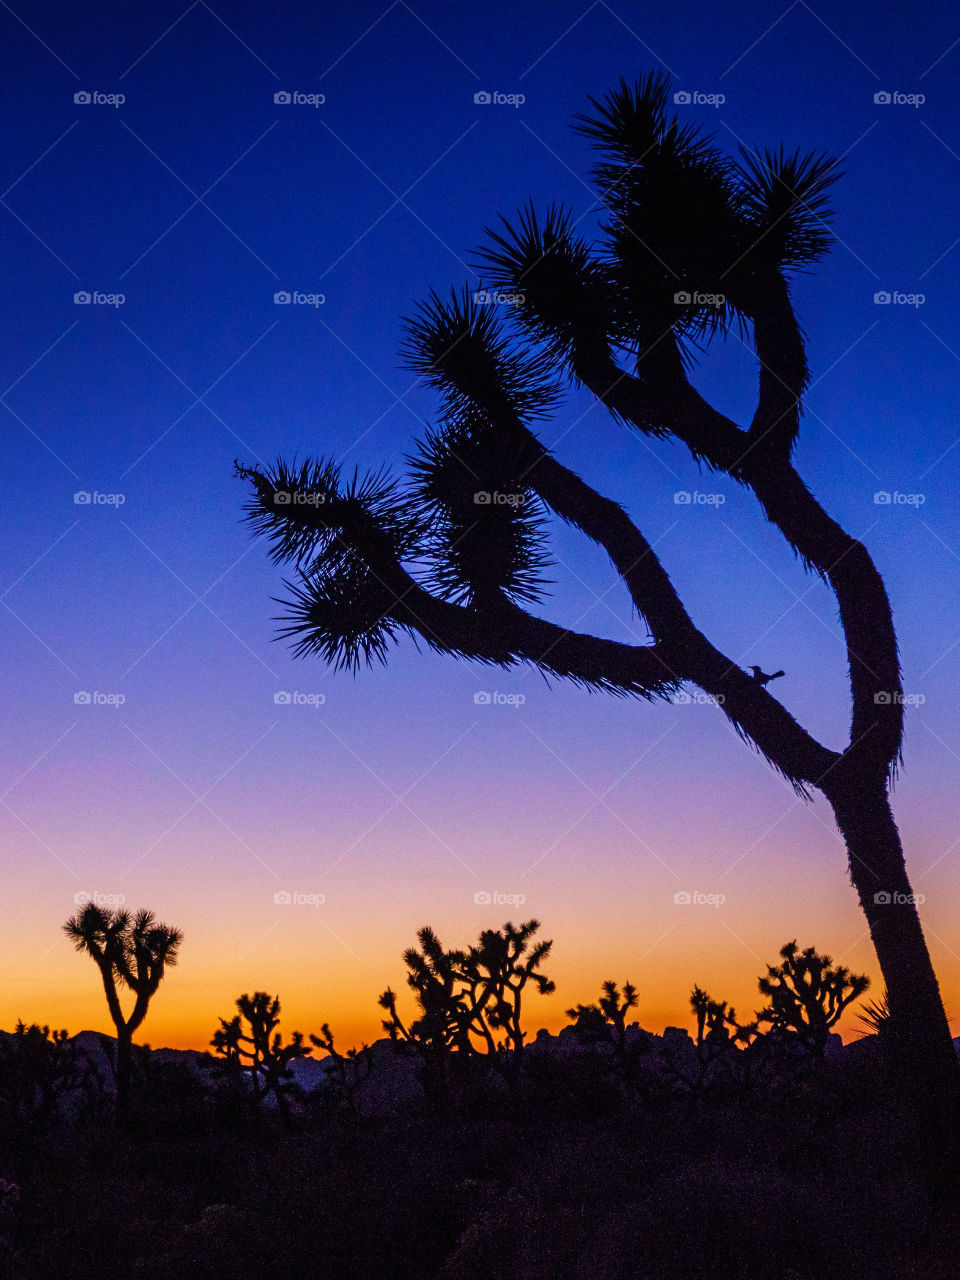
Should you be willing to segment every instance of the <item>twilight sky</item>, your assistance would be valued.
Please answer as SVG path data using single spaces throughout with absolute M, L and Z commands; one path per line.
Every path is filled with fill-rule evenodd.
M 814 375 L 797 460 L 819 499 L 874 552 L 893 599 L 911 708 L 895 806 L 949 1014 L 960 1012 L 960 940 L 956 930 L 960 533 L 958 483 L 960 121 L 956 112 L 960 16 L 945 2 L 925 6 L 922 19 L 887 0 L 859 13 L 840 3 L 678 3 L 667 6 L 582 1 L 470 7 L 424 0 L 328 5 L 58 3 L 0 8 L 8 68 L 3 80 L 0 402 L 8 477 L 0 583 L 0 845 L 6 893 L 0 944 L 0 1027 L 24 1020 L 110 1029 L 96 973 L 59 932 L 79 893 L 119 895 L 185 930 L 185 943 L 140 1035 L 149 1043 L 202 1047 L 241 990 L 280 992 L 287 1029 L 330 1022 L 345 1044 L 378 1034 L 377 993 L 402 981 L 401 951 L 426 922 L 451 946 L 511 917 L 542 919 L 559 992 L 528 1011 L 527 1027 L 560 1027 L 566 1006 L 593 998 L 606 976 L 637 983 L 644 1026 L 684 1023 L 694 980 L 745 1013 L 757 1006 L 755 978 L 792 936 L 874 975 L 877 969 L 827 806 L 803 804 L 707 705 L 635 705 L 545 683 L 535 672 L 493 673 L 400 646 L 387 669 L 338 676 L 272 642 L 280 575 L 239 519 L 245 494 L 232 465 L 323 453 L 362 468 L 400 462 L 437 407 L 397 363 L 401 318 L 427 290 L 465 282 L 484 227 L 527 200 L 565 202 L 591 227 L 588 147 L 567 122 L 617 79 L 665 67 L 680 91 L 713 98 L 676 107 L 734 151 L 739 144 L 824 150 L 844 156 L 832 257 L 795 289 Z M 831 595 L 803 572 L 745 494 L 697 470 L 683 447 L 641 442 L 576 394 L 542 433 L 560 457 L 633 513 L 708 635 L 735 659 L 788 673 L 774 688 L 794 714 L 833 748 L 845 743 L 848 715 L 844 654 Z M 610 638 L 644 640 L 602 555 L 559 530 L 550 618 Z M 755 363 L 734 337 L 711 352 L 696 378 L 717 405 L 742 421 L 751 412 Z M 277 291 L 323 296 L 319 305 L 276 305 Z M 724 898 L 720 905 L 675 904 L 682 891 Z M 474 102 L 479 91 L 524 97 L 522 104 Z M 722 496 L 725 501 L 676 503 L 678 491 Z M 275 903 L 282 890 L 324 902 Z M 517 696 L 477 706 L 476 692 Z M 326 100 L 275 102 L 277 92 Z

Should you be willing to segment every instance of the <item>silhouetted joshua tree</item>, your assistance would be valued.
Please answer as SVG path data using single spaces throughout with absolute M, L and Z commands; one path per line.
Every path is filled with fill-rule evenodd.
M 478 944 L 470 948 L 457 965 L 457 975 L 463 985 L 470 1031 L 482 1039 L 490 1062 L 499 1070 L 514 1091 L 518 1089 L 521 1075 L 525 1034 L 521 1027 L 523 992 L 530 982 L 541 996 L 555 991 L 555 983 L 538 971 L 553 949 L 551 940 L 532 941 L 540 927 L 539 921 L 532 919 L 516 927 L 508 921 L 501 930 L 483 930 Z
M 19 1020 L 13 1034 L 0 1041 L 0 1102 L 10 1115 L 29 1122 L 43 1124 L 57 1117 L 67 1096 L 87 1086 L 91 1066 L 85 1056 L 65 1030 L 51 1030 L 48 1026 L 28 1025 Z
M 404 952 L 403 958 L 408 970 L 407 983 L 415 993 L 420 1013 L 408 1028 L 398 1014 L 396 994 L 388 987 L 379 998 L 379 1005 L 388 1015 L 381 1025 L 396 1044 L 406 1043 L 418 1054 L 421 1066 L 421 1082 L 428 1099 L 434 1107 L 439 1108 L 446 1104 L 450 1055 L 456 1047 L 465 1055 L 471 1052 L 469 1031 L 472 1015 L 467 1009 L 459 972 L 465 958 L 463 951 L 445 951 L 434 931 L 427 925 L 418 931 L 419 949 L 411 947 Z
M 639 1003 L 637 989 L 629 982 L 625 982 L 622 997 L 616 982 L 612 980 L 603 981 L 601 995 L 597 1005 L 579 1005 L 566 1011 L 567 1017 L 579 1024 L 586 1030 L 591 1027 L 595 1028 L 596 1037 L 608 1040 L 615 1048 L 619 1056 L 623 1057 L 626 1051 L 626 1014 Z
M 715 1079 L 723 1062 L 728 1061 L 734 1051 L 746 1049 L 753 1041 L 757 1033 L 757 1023 L 741 1025 L 737 1022 L 735 1009 L 728 1006 L 726 1002 L 713 999 L 695 984 L 689 1000 L 696 1019 L 696 1035 L 692 1062 L 685 1068 L 684 1064 L 675 1062 L 669 1054 L 665 1054 L 665 1065 L 688 1096 L 690 1112 L 694 1110 L 705 1087 Z
M 266 1097 L 273 1095 L 282 1123 L 287 1126 L 290 1118 L 289 1097 L 297 1088 L 290 1065 L 294 1060 L 311 1055 L 311 1049 L 304 1044 L 302 1032 L 295 1031 L 287 1045 L 278 1029 L 281 1008 L 278 996 L 271 997 L 265 992 L 255 992 L 253 996 L 243 994 L 235 1000 L 238 1013 L 229 1021 L 220 1018 L 220 1027 L 211 1038 L 211 1045 L 217 1054 L 224 1058 L 228 1073 L 239 1083 L 249 1082 L 252 1101 L 257 1109 Z M 243 1029 L 246 1022 L 249 1034 Z
M 770 998 L 770 1004 L 757 1014 L 757 1022 L 770 1025 L 770 1034 L 776 1038 L 795 1038 L 805 1052 L 819 1058 L 824 1054 L 831 1028 L 837 1023 L 845 1008 L 868 989 L 869 977 L 854 974 L 842 966 L 833 966 L 830 956 L 818 954 L 812 946 L 800 952 L 795 940 L 784 945 L 780 953 L 783 963 L 778 966 L 768 966 L 767 975 L 757 980 L 760 992 Z
M 524 989 L 531 983 L 541 995 L 554 991 L 554 982 L 538 971 L 551 949 L 552 941 L 544 940 L 531 944 L 541 924 L 532 919 L 516 927 L 509 921 L 500 930 L 483 930 L 478 943 L 467 950 L 445 950 L 434 931 L 427 926 L 418 931 L 420 949 L 410 948 L 403 954 L 408 971 L 407 982 L 416 994 L 421 1015 L 407 1027 L 398 1014 L 396 994 L 388 987 L 378 1003 L 390 1015 L 382 1024 L 393 1041 L 410 1045 L 421 1058 L 421 1082 L 430 1101 L 436 1108 L 446 1104 L 450 1072 L 455 1067 L 464 1076 L 475 1063 L 498 1070 L 514 1091 L 519 1087 L 525 1037 L 521 1022 Z
M 183 935 L 181 931 L 158 922 L 150 910 L 140 910 L 134 914 L 124 910 L 115 911 L 89 903 L 63 926 L 78 951 L 90 954 L 99 969 L 110 1014 L 116 1030 L 116 1052 L 115 1071 L 117 1112 L 124 1116 L 128 1106 L 132 1064 L 132 1036 L 145 1019 L 151 999 L 158 989 L 167 968 L 175 965 Z M 124 987 L 134 994 L 134 1005 L 129 1015 L 124 1017 L 119 994 Z
M 655 701 L 691 682 L 713 697 L 733 726 L 805 797 L 823 792 L 847 844 L 849 867 L 886 982 L 899 1051 L 912 1067 L 918 1093 L 941 1113 L 960 1099 L 960 1073 L 887 794 L 903 746 L 903 698 L 895 632 L 885 585 L 866 548 L 826 513 L 791 462 L 809 379 L 805 341 L 791 301 L 791 279 L 823 258 L 831 245 L 829 193 L 841 170 L 825 155 L 776 152 L 724 154 L 710 137 L 668 115 L 669 80 L 654 73 L 634 84 L 621 84 L 575 123 L 600 154 L 593 175 L 604 219 L 596 244 L 583 239 L 573 215 L 554 204 L 541 216 L 530 206 L 489 234 L 481 259 L 491 284 L 518 296 L 511 330 L 464 290 L 445 300 L 432 293 L 408 325 L 405 363 L 440 394 L 442 423 L 416 447 L 404 486 L 381 473 L 346 480 L 331 460 L 237 469 L 253 486 L 250 519 L 272 542 L 273 559 L 294 566 L 286 630 L 298 650 L 346 668 L 385 658 L 398 637 L 409 635 L 436 651 L 507 668 L 522 662 L 593 689 Z M 802 564 L 830 586 L 846 641 L 852 706 L 850 740 L 838 750 L 822 744 L 755 678 L 715 645 L 692 619 L 653 547 L 627 512 L 558 461 L 537 435 L 570 384 L 587 388 L 618 422 L 655 441 L 679 440 L 696 461 L 748 490 Z M 547 587 L 544 516 L 549 511 L 605 550 L 652 636 L 647 646 L 615 642 L 556 625 L 531 610 Z M 759 365 L 756 409 L 743 427 L 709 404 L 690 381 L 690 367 L 712 337 L 749 339 Z
M 345 1055 L 336 1050 L 333 1034 L 328 1023 L 323 1023 L 320 1036 L 310 1034 L 310 1040 L 315 1046 L 326 1051 L 330 1058 L 332 1071 L 326 1079 L 333 1090 L 338 1101 L 351 1111 L 355 1110 L 355 1096 L 360 1086 L 370 1075 L 372 1064 L 370 1049 L 365 1043 L 359 1048 L 350 1048 Z

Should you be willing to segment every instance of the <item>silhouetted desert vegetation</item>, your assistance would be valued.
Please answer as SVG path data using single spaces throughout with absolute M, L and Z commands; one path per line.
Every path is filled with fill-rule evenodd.
M 451 949 L 426 925 L 402 956 L 403 984 L 379 995 L 382 1038 L 346 1048 L 329 1022 L 297 1030 L 284 1024 L 281 994 L 240 974 L 233 1008 L 211 1009 L 208 1051 L 139 1046 L 154 996 L 177 961 L 183 934 L 151 913 L 86 904 L 62 927 L 103 991 L 115 1036 L 22 1023 L 0 1037 L 0 1280 L 244 1280 L 248 1277 L 328 1277 L 345 1280 L 951 1280 L 955 1276 L 960 1068 L 891 805 L 891 785 L 903 758 L 905 692 L 888 588 L 865 545 L 831 516 L 797 469 L 806 395 L 847 353 L 812 381 L 805 334 L 794 305 L 795 280 L 826 258 L 840 160 L 819 151 L 738 149 L 670 109 L 691 99 L 657 70 L 591 100 L 573 128 L 593 148 L 590 209 L 532 202 L 484 231 L 473 281 L 443 295 L 431 288 L 404 323 L 403 368 L 437 396 L 438 419 L 413 442 L 402 472 L 348 470 L 347 451 L 236 462 L 252 531 L 287 574 L 281 630 L 297 654 L 352 672 L 387 661 L 398 642 L 502 671 L 521 668 L 610 697 L 665 704 L 694 689 L 802 800 L 820 796 L 832 812 L 886 989 L 859 1007 L 863 1035 L 845 1046 L 835 1028 L 868 992 L 868 979 L 794 938 L 757 978 L 758 1008 L 740 1012 L 695 981 L 678 1025 L 655 1034 L 638 1024 L 639 973 L 611 976 L 557 1035 L 535 1030 L 538 998 L 553 993 L 552 946 L 535 918 L 483 930 L 473 945 Z M 850 738 L 839 750 L 818 739 L 777 696 L 791 678 L 768 657 L 694 620 L 697 584 L 666 562 L 665 533 L 646 535 L 625 505 L 561 460 L 570 392 L 584 393 L 649 452 L 666 443 L 747 500 L 833 597 L 848 669 Z M 648 639 L 634 644 L 575 629 L 545 616 L 561 526 L 605 560 Z M 693 370 L 723 338 L 736 338 L 757 360 L 754 408 L 741 426 L 704 397 Z M 730 613 L 742 607 L 704 557 L 703 577 Z M 78 491 L 76 506 L 122 506 L 126 495 Z M 743 548 L 763 565 L 761 525 L 744 523 Z M 76 692 L 74 705 L 123 705 L 126 694 Z M 73 303 L 119 305 L 125 296 L 80 290 Z M 325 95 L 280 91 L 272 99 L 283 108 Z M 6 788 L 6 796 L 71 730 L 67 730 Z M 475 91 L 476 106 L 521 98 Z M 76 92 L 84 108 L 118 96 Z
M 0 1039 L 0 1275 L 12 1277 L 224 1277 L 291 1275 L 430 1280 L 498 1280 L 566 1276 L 579 1280 L 705 1276 L 809 1280 L 829 1277 L 952 1276 L 948 1245 L 958 1214 L 926 1153 L 884 1049 L 887 1015 L 882 997 L 862 1010 L 863 1037 L 844 1046 L 831 1028 L 869 984 L 816 951 L 790 942 L 757 983 L 763 1003 L 748 1021 L 695 985 L 689 1002 L 694 1034 L 675 1026 L 656 1036 L 627 1019 L 639 1000 L 635 984 L 606 981 L 595 1003 L 574 1006 L 560 1035 L 527 1034 L 537 994 L 554 989 L 546 973 L 552 945 L 534 920 L 487 931 L 468 950 L 447 950 L 429 927 L 405 953 L 407 997 L 387 988 L 380 1000 L 385 1036 L 342 1053 L 328 1024 L 309 1037 L 282 1029 L 281 999 L 263 991 L 242 995 L 211 1036 L 212 1053 L 122 1047 L 115 1037 L 22 1025 Z M 149 916 L 87 906 L 67 930 L 96 962 L 111 1007 L 124 965 L 140 951 L 163 950 L 175 933 Z

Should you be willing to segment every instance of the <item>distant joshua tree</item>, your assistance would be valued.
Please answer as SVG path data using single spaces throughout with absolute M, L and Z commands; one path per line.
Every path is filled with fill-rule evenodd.
M 528 983 L 541 995 L 552 994 L 556 983 L 538 971 L 552 950 L 552 940 L 533 940 L 540 927 L 539 921 L 532 919 L 516 927 L 509 921 L 499 930 L 483 930 L 478 944 L 469 949 L 459 966 L 459 976 L 464 987 L 471 1032 L 481 1038 L 489 1058 L 515 1092 L 519 1088 L 526 1035 L 521 1026 L 523 995 Z
M 132 1037 L 145 1019 L 151 999 L 158 989 L 167 968 L 176 964 L 183 935 L 180 930 L 158 922 L 150 910 L 141 910 L 133 914 L 124 910 L 112 910 L 89 903 L 62 927 L 77 949 L 91 956 L 99 969 L 110 1014 L 116 1030 L 116 1055 L 115 1070 L 117 1111 L 122 1117 L 128 1108 L 132 1063 Z M 133 992 L 134 1004 L 129 1016 L 124 1016 L 119 993 L 124 987 Z
M 418 931 L 419 948 L 411 947 L 404 952 L 403 958 L 408 970 L 407 984 L 415 993 L 420 1013 L 408 1026 L 399 1015 L 396 995 L 389 986 L 379 998 L 379 1004 L 388 1016 L 382 1021 L 383 1028 L 396 1044 L 407 1044 L 416 1052 L 420 1060 L 422 1082 L 426 1095 L 435 1108 L 441 1108 L 446 1102 L 450 1055 L 455 1048 L 468 1055 L 471 1049 L 469 1031 L 470 1015 L 465 1006 L 465 998 L 458 976 L 458 968 L 464 961 L 464 952 L 446 952 L 432 928 L 425 926 Z
M 724 154 L 711 137 L 669 115 L 670 80 L 654 73 L 632 85 L 622 82 L 575 125 L 600 155 L 593 174 L 603 220 L 596 244 L 585 240 L 573 215 L 554 204 L 541 216 L 530 206 L 489 234 L 481 259 L 490 284 L 516 296 L 510 328 L 467 289 L 444 300 L 433 292 L 407 326 L 406 364 L 440 394 L 441 422 L 415 449 L 404 485 L 381 473 L 347 480 L 332 460 L 237 469 L 253 485 L 250 519 L 272 542 L 272 558 L 293 567 L 287 631 L 299 651 L 347 668 L 384 659 L 400 636 L 411 636 L 437 652 L 506 668 L 521 664 L 614 695 L 666 700 L 687 682 L 710 694 L 732 725 L 804 798 L 823 793 L 847 845 L 850 869 L 887 987 L 898 1052 L 909 1066 L 917 1097 L 939 1127 L 960 1103 L 960 1070 L 910 885 L 888 793 L 903 743 L 903 694 L 892 612 L 883 581 L 865 546 L 839 526 L 808 489 L 792 462 L 809 376 L 805 340 L 791 300 L 792 279 L 822 259 L 831 247 L 829 193 L 841 170 L 829 156 L 779 152 Z M 852 712 L 849 740 L 837 750 L 821 743 L 775 697 L 762 667 L 749 674 L 696 625 L 653 547 L 627 512 L 557 460 L 538 434 L 571 385 L 587 388 L 619 423 L 654 441 L 680 441 L 695 461 L 749 491 L 795 555 L 833 591 L 846 643 Z M 557 626 L 532 609 L 547 591 L 545 518 L 549 512 L 605 551 L 651 634 L 650 644 L 621 643 Z M 752 345 L 759 369 L 755 413 L 743 427 L 707 402 L 689 379 L 690 368 L 712 339 L 733 333 Z
M 326 1051 L 329 1056 L 332 1070 L 330 1079 L 335 1097 L 349 1112 L 355 1110 L 357 1090 L 369 1076 L 372 1068 L 372 1057 L 368 1044 L 363 1044 L 358 1050 L 355 1046 L 342 1055 L 336 1048 L 333 1034 L 328 1023 L 323 1023 L 320 1036 L 311 1033 L 310 1040 L 315 1046 Z
M 542 995 L 554 991 L 554 982 L 538 971 L 553 946 L 551 940 L 532 941 L 541 924 L 535 919 L 515 926 L 509 921 L 499 930 L 483 930 L 478 943 L 467 950 L 446 951 L 432 929 L 424 926 L 418 933 L 420 949 L 410 948 L 403 954 L 408 971 L 407 983 L 415 991 L 421 1015 L 407 1026 L 398 1014 L 396 994 L 389 988 L 380 997 L 380 1006 L 390 1015 L 382 1024 L 393 1041 L 409 1044 L 420 1055 L 424 1088 L 433 1105 L 442 1106 L 446 1100 L 449 1073 L 456 1053 L 456 1065 L 463 1071 L 474 1058 L 499 1071 L 514 1092 L 519 1088 L 525 1037 L 521 1024 L 523 993 L 529 983 Z
M 612 1043 L 618 1055 L 622 1058 L 626 1051 L 626 1014 L 638 1004 L 638 991 L 629 981 L 624 983 L 622 995 L 615 980 L 607 980 L 602 983 L 601 996 L 597 1004 L 589 1005 L 580 1004 L 566 1011 L 568 1016 L 582 1031 L 587 1038 L 608 1040 Z
M 833 966 L 830 956 L 818 954 L 812 946 L 800 951 L 795 940 L 784 945 L 780 953 L 782 965 L 768 967 L 767 975 L 757 980 L 760 992 L 770 998 L 770 1004 L 757 1014 L 758 1023 L 769 1024 L 773 1036 L 794 1036 L 806 1052 L 816 1057 L 823 1057 L 831 1029 L 839 1020 L 847 1006 L 862 995 L 869 986 L 869 978 L 863 975 L 855 975 L 843 966 Z
M 724 1001 L 712 999 L 707 992 L 695 985 L 690 998 L 690 1004 L 696 1020 L 696 1035 L 692 1060 L 689 1064 L 673 1061 L 670 1054 L 666 1051 L 664 1065 L 687 1094 L 690 1113 L 695 1109 L 705 1087 L 715 1079 L 722 1065 L 735 1051 L 747 1049 L 757 1036 L 757 1023 L 739 1025 L 735 1010 Z
M 237 1082 L 249 1081 L 252 1099 L 256 1107 L 268 1096 L 273 1095 L 284 1126 L 290 1119 L 289 1096 L 296 1088 L 290 1065 L 294 1060 L 311 1055 L 311 1049 L 303 1043 L 303 1034 L 296 1030 L 286 1045 L 278 1029 L 281 1008 L 279 997 L 256 991 L 253 996 L 244 993 L 235 1001 L 238 1012 L 230 1021 L 220 1019 L 220 1026 L 211 1039 L 211 1045 L 224 1059 L 228 1071 Z
M 90 1064 L 66 1030 L 58 1030 L 36 1024 L 26 1025 L 20 1019 L 12 1036 L 0 1041 L 0 1103 L 13 1117 L 43 1124 L 58 1116 L 65 1097 L 89 1085 L 91 1076 Z

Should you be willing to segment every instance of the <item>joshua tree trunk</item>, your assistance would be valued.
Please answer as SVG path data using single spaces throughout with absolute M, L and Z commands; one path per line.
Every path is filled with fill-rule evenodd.
M 960 1084 L 960 1068 L 947 1023 L 938 984 L 921 927 L 914 894 L 906 870 L 899 833 L 891 810 L 884 778 L 840 778 L 824 787 L 848 850 L 851 877 L 865 915 L 887 989 L 892 1028 L 897 1038 L 898 1057 L 908 1074 L 905 1083 L 938 1111 L 949 1097 L 954 1111 Z
M 126 1117 L 129 1109 L 130 1085 L 132 1070 L 132 1034 L 126 1027 L 120 1026 L 117 1029 L 116 1052 L 116 1108 L 118 1117 L 122 1119 Z

